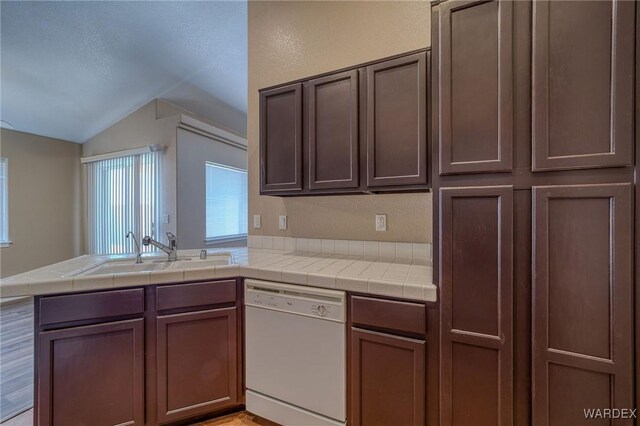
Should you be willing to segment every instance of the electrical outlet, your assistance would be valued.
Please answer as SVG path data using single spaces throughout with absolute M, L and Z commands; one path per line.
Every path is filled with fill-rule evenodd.
M 287 228 L 287 216 L 285 215 L 280 215 L 279 218 L 279 229 L 282 230 L 286 230 Z
M 170 216 L 169 214 L 166 214 L 162 215 L 162 223 L 165 224 L 169 224 L 170 222 Z
M 253 218 L 253 226 L 256 230 L 257 229 L 261 228 L 261 215 L 254 215 Z
M 386 231 L 387 229 L 387 215 L 385 214 L 376 214 L 375 219 L 376 231 Z

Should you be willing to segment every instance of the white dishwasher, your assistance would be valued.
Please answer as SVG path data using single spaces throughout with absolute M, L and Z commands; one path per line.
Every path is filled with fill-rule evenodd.
M 346 425 L 346 365 L 345 292 L 254 280 L 245 280 L 246 330 L 246 409 L 252 413 L 286 426 L 305 426 Z

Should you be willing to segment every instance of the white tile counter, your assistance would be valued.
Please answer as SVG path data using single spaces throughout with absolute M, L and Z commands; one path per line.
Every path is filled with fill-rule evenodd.
M 82 276 L 81 274 L 109 261 L 130 259 L 133 265 L 136 257 L 123 255 L 109 256 L 86 255 L 0 280 L 0 297 L 5 298 L 135 286 L 232 277 L 242 277 L 350 291 L 432 302 L 437 301 L 437 288 L 432 282 L 432 269 L 429 261 L 423 258 L 394 258 L 363 254 L 357 255 L 330 253 L 318 253 L 265 248 L 208 249 L 209 255 L 232 253 L 233 263 L 229 265 L 182 269 L 177 265 L 171 265 L 159 271 Z M 177 253 L 182 257 L 198 257 L 199 250 L 182 250 Z M 154 259 L 160 258 L 159 254 L 154 254 Z M 143 257 L 147 263 L 152 258 Z

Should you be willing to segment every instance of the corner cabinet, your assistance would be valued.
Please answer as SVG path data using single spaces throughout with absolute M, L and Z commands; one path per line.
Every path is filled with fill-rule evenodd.
M 362 65 L 269 89 L 260 91 L 260 143 L 261 195 L 311 195 L 395 191 L 419 191 L 428 189 L 428 96 L 429 52 L 424 50 Z
M 235 279 L 173 284 L 115 290 L 36 297 L 36 364 L 34 417 L 36 425 L 153 425 L 180 422 L 240 407 L 243 402 L 242 335 L 242 295 L 240 283 Z

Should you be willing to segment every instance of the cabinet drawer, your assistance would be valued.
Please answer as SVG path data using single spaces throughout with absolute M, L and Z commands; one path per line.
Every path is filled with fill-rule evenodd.
M 39 325 L 43 325 L 113 317 L 140 314 L 144 313 L 144 291 L 141 287 L 137 289 L 116 290 L 101 292 L 45 297 L 39 299 Z
M 353 324 L 365 327 L 372 327 L 424 336 L 426 333 L 426 306 L 423 304 L 356 296 L 351 296 L 350 300 L 351 318 Z
M 237 298 L 236 293 L 236 280 L 225 280 L 212 282 L 185 284 L 181 284 L 158 287 L 156 291 L 157 301 L 157 310 L 163 310 L 184 308 L 217 304 L 235 302 Z

